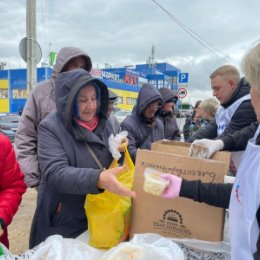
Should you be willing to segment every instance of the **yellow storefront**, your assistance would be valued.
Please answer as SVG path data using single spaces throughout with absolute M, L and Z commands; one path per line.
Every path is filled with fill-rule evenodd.
M 9 83 L 8 79 L 3 79 L 5 80 L 0 80 L 0 113 L 5 113 L 9 112 Z

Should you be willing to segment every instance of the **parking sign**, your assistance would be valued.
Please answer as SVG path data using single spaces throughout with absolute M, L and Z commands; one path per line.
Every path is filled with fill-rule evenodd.
M 180 84 L 184 83 L 188 83 L 189 73 L 179 73 L 179 83 L 182 83 Z

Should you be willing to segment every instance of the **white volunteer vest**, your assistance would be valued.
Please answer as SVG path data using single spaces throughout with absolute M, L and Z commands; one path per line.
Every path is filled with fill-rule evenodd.
M 257 211 L 260 205 L 260 146 L 255 144 L 256 138 L 260 132 L 260 127 L 259 125 L 254 137 L 249 141 L 239 168 L 232 191 L 230 200 L 229 211 L 230 216 L 229 220 L 231 245 L 231 260 L 253 260 L 253 255 L 256 251 L 256 245 L 259 234 L 259 229 L 256 217 Z
M 250 94 L 247 94 L 236 101 L 230 106 L 226 108 L 222 107 L 224 106 L 219 106 L 218 110 L 217 110 L 215 118 L 216 118 L 216 123 L 218 127 L 218 128 L 217 132 L 218 136 L 223 133 L 225 129 L 229 124 L 235 112 L 241 103 L 246 100 L 250 100 L 251 99 Z
M 217 111 L 216 114 L 215 119 L 216 117 L 216 123 L 218 128 L 217 131 L 218 136 L 223 133 L 225 129 L 229 124 L 235 112 L 241 103 L 246 100 L 250 100 L 251 98 L 250 94 L 247 94 L 239 99 L 226 109 L 224 107 L 220 106 Z M 231 154 L 231 158 L 237 169 L 238 167 L 242 156 L 244 152 L 232 152 Z

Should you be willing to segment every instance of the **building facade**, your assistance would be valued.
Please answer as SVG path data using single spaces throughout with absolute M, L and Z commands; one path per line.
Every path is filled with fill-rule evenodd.
M 167 63 L 157 63 L 152 65 L 148 64 L 140 64 L 130 68 L 123 67 L 121 68 L 116 68 L 94 69 L 91 72 L 92 76 L 99 78 L 112 90 L 118 95 L 117 106 L 119 109 L 132 110 L 132 109 L 136 102 L 139 91 L 143 84 L 147 83 L 151 84 L 156 88 L 167 87 L 177 91 L 178 87 L 178 77 L 181 70 Z M 0 113 L 17 113 L 20 107 L 24 107 L 27 98 L 26 77 L 26 69 L 15 69 L 13 70 L 0 70 Z M 37 68 L 37 82 L 49 79 L 52 73 L 52 69 L 48 67 L 49 68 Z
M 24 107 L 27 97 L 27 90 L 26 79 L 27 75 L 26 73 L 26 69 L 15 69 L 11 70 L 0 70 L 0 113 L 17 113 L 20 107 Z M 37 82 L 49 79 L 51 77 L 52 69 L 50 68 L 37 68 Z

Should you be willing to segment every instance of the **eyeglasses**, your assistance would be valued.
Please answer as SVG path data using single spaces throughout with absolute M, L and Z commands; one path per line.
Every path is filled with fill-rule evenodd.
M 161 107 L 161 104 L 159 102 L 155 101 L 153 102 L 148 105 L 149 110 L 150 108 L 157 109 Z

